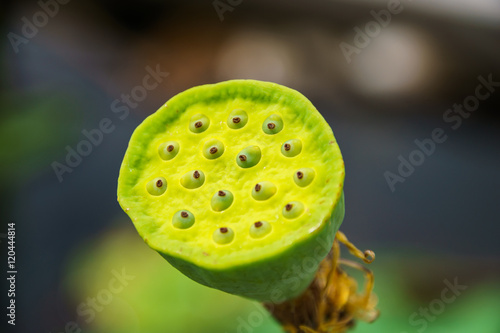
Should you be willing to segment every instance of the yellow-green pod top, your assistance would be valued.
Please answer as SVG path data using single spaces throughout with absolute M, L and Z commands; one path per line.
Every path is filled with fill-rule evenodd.
M 233 80 L 191 88 L 173 97 L 155 113 L 148 117 L 133 133 L 121 167 L 118 183 L 118 200 L 145 242 L 185 275 L 202 284 L 230 293 L 261 301 L 281 302 L 299 295 L 313 279 L 320 261 L 327 255 L 344 215 L 343 185 L 345 172 L 341 153 L 329 125 L 311 103 L 299 92 L 277 84 L 252 80 Z

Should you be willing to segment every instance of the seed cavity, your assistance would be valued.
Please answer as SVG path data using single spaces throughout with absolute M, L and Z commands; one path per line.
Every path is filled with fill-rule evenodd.
M 287 141 L 282 145 L 281 152 L 284 156 L 289 157 L 294 157 L 301 153 L 302 149 L 302 142 L 298 139 L 292 139 Z
M 205 158 L 210 159 L 216 159 L 218 158 L 224 153 L 225 149 L 224 145 L 220 140 L 214 139 L 210 139 L 204 144 L 203 149 L 203 154 Z
M 180 180 L 182 186 L 188 189 L 194 189 L 199 187 L 203 185 L 205 180 L 205 176 L 203 172 L 198 170 L 193 170 L 183 175 Z
M 174 141 L 169 141 L 163 143 L 159 145 L 158 149 L 158 153 L 161 159 L 165 160 L 166 161 L 173 159 L 178 154 L 179 150 L 179 143 Z
M 158 177 L 146 183 L 146 189 L 148 193 L 154 196 L 159 196 L 163 194 L 166 191 L 167 187 L 167 182 L 165 178 L 163 177 Z
M 277 114 L 272 114 L 274 115 L 271 115 L 263 122 L 262 129 L 265 133 L 271 135 L 279 133 L 283 128 L 283 122 L 281 116 Z
M 250 226 L 250 228 L 249 233 L 252 238 L 257 239 L 261 238 L 267 235 L 271 232 L 272 228 L 271 224 L 265 221 L 258 221 L 254 223 Z
M 197 114 L 193 116 L 192 116 L 190 120 L 189 127 L 190 131 L 194 133 L 201 133 L 208 129 L 210 122 L 210 120 L 206 115 L 202 114 Z
M 193 214 L 189 211 L 185 210 L 180 210 L 174 214 L 172 220 L 172 224 L 175 228 L 180 229 L 187 229 L 191 227 L 194 223 L 195 222 L 195 218 Z
M 222 227 L 215 230 L 212 236 L 214 241 L 218 244 L 220 245 L 224 245 L 228 244 L 232 242 L 234 238 L 234 233 L 232 229 L 227 227 Z
M 297 201 L 294 201 L 287 203 L 283 208 L 282 212 L 283 216 L 287 219 L 293 219 L 299 217 L 304 211 L 304 206 L 301 202 Z
M 213 196 L 211 200 L 211 206 L 214 211 L 219 212 L 223 211 L 227 209 L 232 205 L 234 198 L 233 194 L 229 191 L 225 190 L 221 190 L 216 193 Z
M 314 180 L 315 176 L 315 171 L 311 168 L 301 168 L 296 171 L 293 176 L 294 181 L 297 185 L 301 187 L 305 187 L 309 185 Z
M 252 192 L 252 196 L 255 200 L 260 201 L 268 200 L 270 198 L 277 192 L 277 187 L 271 182 L 267 181 L 263 181 L 258 183 L 253 187 Z
M 229 115 L 227 120 L 227 124 L 229 128 L 234 129 L 238 129 L 242 128 L 247 124 L 248 120 L 248 115 L 244 110 L 240 109 L 234 109 Z
M 261 158 L 261 151 L 259 147 L 257 146 L 251 146 L 244 148 L 237 156 L 236 161 L 239 166 L 243 168 L 249 168 L 254 166 L 258 164 Z

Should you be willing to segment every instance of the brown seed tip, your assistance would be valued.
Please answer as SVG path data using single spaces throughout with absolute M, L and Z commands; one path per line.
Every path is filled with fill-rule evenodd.
M 226 227 L 223 227 L 219 229 L 221 233 L 225 234 L 226 232 L 227 234 L 228 230 Z
M 239 157 L 240 161 L 245 162 L 247 159 L 248 158 L 244 155 L 239 155 Z
M 290 211 L 293 207 L 293 205 L 291 204 L 287 204 L 285 207 L 286 211 Z
M 211 153 L 209 154 L 213 154 L 217 153 L 218 150 L 217 147 L 211 147 L 209 151 Z
M 275 128 L 277 126 L 273 123 L 268 123 L 268 126 L 267 124 L 268 129 L 272 129 L 271 130 Z
M 159 188 L 163 186 L 163 182 L 160 178 L 158 181 L 157 179 L 156 186 Z
M 258 192 L 261 190 L 262 186 L 260 184 L 256 184 L 255 187 L 255 191 Z
M 302 179 L 304 175 L 302 175 L 304 174 L 300 171 L 297 172 L 297 177 L 298 179 Z
M 255 221 L 254 226 L 257 228 L 259 228 L 264 224 L 260 221 L 256 222 Z
M 169 145 L 167 148 L 167 149 L 168 152 L 172 152 L 174 150 L 174 146 L 173 145 Z
M 291 149 L 291 145 L 287 143 L 284 145 L 284 147 L 285 151 L 289 151 Z
M 196 180 L 197 179 L 200 177 L 200 173 L 198 171 L 194 171 L 193 176 Z
M 190 215 L 185 211 L 182 211 L 181 213 L 181 217 L 186 218 Z
M 221 190 L 222 191 L 218 191 L 218 196 L 222 196 L 221 197 L 226 195 L 226 193 L 225 192 Z
M 199 128 L 203 126 L 203 123 L 201 121 L 197 121 L 194 125 L 195 125 L 195 128 Z
M 239 123 L 241 119 L 239 118 L 241 117 L 235 117 L 232 119 L 233 123 Z

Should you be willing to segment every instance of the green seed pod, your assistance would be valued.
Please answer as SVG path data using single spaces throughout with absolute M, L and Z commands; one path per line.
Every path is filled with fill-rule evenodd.
M 194 223 L 195 222 L 195 218 L 193 214 L 189 211 L 185 210 L 181 210 L 177 212 L 173 216 L 172 220 L 172 224 L 175 228 L 180 229 L 187 229 L 191 227 Z
M 233 194 L 229 191 L 225 190 L 219 190 L 213 196 L 211 200 L 211 206 L 213 210 L 218 212 L 223 211 L 229 208 L 233 202 L 234 198 Z
M 148 245 L 157 251 L 176 268 L 197 282 L 230 293 L 261 301 L 283 302 L 299 295 L 309 286 L 315 275 L 315 268 L 331 249 L 335 235 L 343 219 L 344 211 L 343 185 L 344 181 L 344 165 L 339 147 L 328 124 L 310 102 L 298 92 L 276 84 L 251 80 L 235 80 L 190 89 L 173 97 L 156 112 L 147 118 L 134 132 L 123 161 L 118 182 L 118 201 Z M 168 175 L 168 190 L 160 196 L 145 195 L 145 186 L 155 175 Z M 158 155 L 158 144 L 170 141 L 177 141 L 182 151 L 167 163 L 161 158 L 150 158 Z M 174 226 L 173 215 L 187 208 L 196 220 L 189 228 L 182 229 Z M 235 110 L 245 110 L 248 120 L 244 126 L 236 130 L 228 125 L 228 116 Z M 224 145 L 224 153 L 214 159 L 206 158 L 204 144 L 212 140 L 217 140 Z M 302 145 L 300 153 L 291 158 L 281 152 L 284 141 L 291 138 L 300 141 Z M 293 180 L 295 173 L 308 168 L 314 170 L 313 181 L 305 187 Z M 226 199 L 212 197 L 222 189 L 233 196 L 232 203 L 220 211 Z M 283 276 L 308 262 L 308 269 L 294 276 L 293 283 Z M 200 120 L 206 131 L 193 132 L 190 125 Z M 210 125 L 207 118 L 194 116 L 203 113 L 210 117 Z M 255 191 L 256 184 L 260 184 L 260 191 Z M 305 180 L 309 175 L 303 170 Z
M 194 189 L 199 187 L 203 185 L 205 180 L 205 176 L 203 172 L 199 170 L 192 170 L 183 175 L 180 179 L 180 181 L 181 185 L 188 189 Z
M 301 202 L 297 201 L 293 201 L 288 203 L 283 207 L 282 212 L 283 216 L 287 219 L 294 219 L 300 216 L 304 211 L 304 206 Z
M 309 168 L 301 168 L 294 173 L 293 177 L 294 181 L 297 185 L 301 187 L 305 187 L 309 185 L 313 180 L 315 176 L 315 172 L 313 169 Z
M 250 168 L 258 164 L 261 158 L 261 151 L 259 147 L 257 146 L 249 146 L 244 149 L 237 154 L 236 161 L 238 165 L 242 168 Z
M 234 238 L 234 233 L 232 229 L 230 228 L 225 227 L 221 227 L 221 228 L 216 229 L 213 234 L 213 238 L 214 242 L 220 245 L 224 245 L 228 244 L 232 242 Z
M 283 121 L 280 115 L 274 114 L 270 116 L 263 122 L 262 126 L 262 130 L 267 134 L 271 134 L 270 135 L 279 133 L 283 128 Z
M 178 154 L 179 150 L 179 146 L 178 142 L 173 141 L 169 141 L 163 143 L 159 145 L 158 150 L 158 152 L 161 158 L 166 161 L 173 159 Z
M 215 159 L 219 157 L 223 154 L 225 149 L 224 145 L 221 141 L 216 139 L 214 139 L 207 141 L 204 145 L 203 150 L 203 154 L 205 158 L 210 159 Z
M 264 221 L 257 221 L 251 225 L 249 233 L 252 238 L 262 238 L 267 235 L 272 231 L 272 227 L 268 222 Z
M 192 116 L 189 123 L 189 128 L 191 132 L 196 133 L 201 133 L 207 130 L 210 124 L 210 119 L 206 116 L 202 114 L 197 114 L 193 116 Z
M 302 143 L 300 140 L 296 139 L 286 141 L 282 146 L 281 149 L 282 154 L 287 157 L 294 157 L 298 155 L 301 152 L 302 148 Z
M 163 194 L 166 191 L 167 187 L 167 183 L 166 179 L 162 177 L 159 177 L 152 180 L 147 183 L 146 188 L 149 193 L 150 194 L 154 196 L 159 196 Z
M 240 109 L 234 109 L 230 114 L 227 120 L 227 124 L 229 128 L 234 129 L 238 129 L 242 128 L 247 124 L 248 120 L 248 115 L 244 110 Z
M 262 201 L 266 200 L 270 198 L 276 193 L 277 189 L 276 185 L 268 181 L 264 181 L 257 183 L 252 189 L 252 196 L 255 200 Z

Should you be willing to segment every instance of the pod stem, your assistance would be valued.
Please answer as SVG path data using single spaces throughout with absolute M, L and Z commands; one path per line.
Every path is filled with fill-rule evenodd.
M 342 333 L 353 327 L 355 320 L 362 320 L 368 322 L 372 322 L 378 318 L 379 312 L 375 307 L 377 303 L 377 295 L 373 294 L 374 278 L 373 272 L 359 263 L 340 258 L 340 243 L 344 244 L 352 254 L 368 263 L 374 261 L 375 255 L 372 251 L 362 252 L 351 243 L 342 232 L 338 231 L 331 250 L 327 256 L 321 263 L 313 281 L 308 288 L 298 297 L 280 304 L 268 303 L 263 304 L 266 308 L 281 325 L 286 332 L 293 333 Z M 358 292 L 357 281 L 343 270 L 341 266 L 347 266 L 361 271 L 365 277 L 364 292 Z

